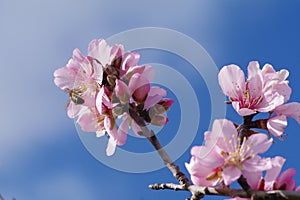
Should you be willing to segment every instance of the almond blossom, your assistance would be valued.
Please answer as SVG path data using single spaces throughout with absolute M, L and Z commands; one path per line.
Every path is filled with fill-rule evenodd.
M 229 97 L 230 102 L 235 110 L 242 116 L 246 116 L 260 112 L 268 112 L 273 110 L 277 107 L 285 103 L 290 98 L 291 90 L 288 85 L 288 81 L 284 80 L 288 77 L 288 73 L 285 69 L 279 72 L 276 72 L 271 65 L 267 64 L 261 69 L 260 68 L 258 62 L 249 62 L 248 69 L 248 77 L 245 81 L 245 76 L 242 70 L 238 66 L 233 64 L 223 67 L 220 71 L 218 76 L 220 85 L 222 89 L 223 93 Z
M 258 154 L 263 153 L 268 150 L 272 143 L 272 139 L 268 139 L 266 135 L 259 133 L 252 135 L 248 138 L 244 137 L 242 138 L 238 137 L 238 133 L 235 126 L 231 121 L 224 119 L 214 120 L 212 131 L 205 133 L 205 145 L 193 147 L 191 151 L 192 157 L 190 163 L 186 163 L 186 167 L 191 175 L 191 178 L 194 184 L 202 186 L 213 186 L 223 181 L 227 185 L 238 179 L 242 175 L 247 179 L 255 176 L 259 176 L 262 171 L 267 170 L 271 168 L 271 160 L 268 158 L 261 158 Z
M 59 69 L 54 72 L 55 79 L 54 81 L 57 86 L 69 93 L 70 99 L 68 107 L 68 115 L 71 119 L 77 117 L 76 123 L 78 123 L 83 131 L 92 132 L 96 132 L 97 137 L 102 137 L 106 132 L 109 137 L 108 145 L 106 151 L 107 155 L 112 155 L 115 151 L 116 146 L 122 146 L 126 141 L 128 130 L 130 126 L 136 134 L 140 133 L 143 127 L 150 123 L 154 125 L 161 126 L 165 125 L 168 120 L 165 113 L 173 103 L 173 100 L 164 98 L 167 92 L 163 89 L 150 84 L 154 76 L 154 69 L 149 65 L 137 66 L 140 56 L 137 52 L 125 52 L 123 45 L 116 45 L 110 46 L 102 39 L 91 41 L 88 48 L 88 55 L 84 57 L 78 49 L 74 49 L 73 56 L 65 67 Z M 117 119 L 121 120 L 120 125 L 117 125 Z
M 99 85 L 102 81 L 102 67 L 98 63 L 91 59 L 82 55 L 78 49 L 73 50 L 73 56 L 65 67 L 58 69 L 53 73 L 55 77 L 54 81 L 56 85 L 65 91 L 69 93 L 70 97 L 70 101 L 68 107 L 68 117 L 72 118 L 76 117 L 84 106 L 93 106 L 96 93 Z

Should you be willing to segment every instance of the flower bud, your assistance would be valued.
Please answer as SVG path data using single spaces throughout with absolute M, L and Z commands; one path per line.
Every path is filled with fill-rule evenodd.
M 134 74 L 131 78 L 129 84 L 130 91 L 132 92 L 132 96 L 134 100 L 140 103 L 143 103 L 145 100 L 150 89 L 150 84 L 148 80 L 144 77 L 139 74 Z

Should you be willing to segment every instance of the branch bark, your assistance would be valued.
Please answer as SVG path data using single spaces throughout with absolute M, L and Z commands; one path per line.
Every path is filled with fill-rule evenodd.
M 225 186 L 213 187 L 204 187 L 193 185 L 191 185 L 187 187 L 186 186 L 172 183 L 163 183 L 161 184 L 155 184 L 149 185 L 149 188 L 153 190 L 166 190 L 184 191 L 188 191 L 193 195 L 190 199 L 191 200 L 192 200 L 193 196 L 199 196 L 198 197 L 198 199 L 200 199 L 205 195 L 226 196 L 231 197 L 235 197 L 248 198 L 252 200 L 288 200 L 299 200 L 300 198 L 300 193 L 296 191 L 284 191 L 280 190 L 266 191 L 268 192 L 262 191 L 252 190 L 250 194 L 245 191 L 246 190 L 240 189 L 233 189 Z

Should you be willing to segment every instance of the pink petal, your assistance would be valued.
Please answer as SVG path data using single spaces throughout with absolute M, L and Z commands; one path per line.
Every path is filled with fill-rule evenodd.
M 139 74 L 134 74 L 131 78 L 129 82 L 129 86 L 130 90 L 132 93 L 134 99 L 139 102 L 144 102 L 150 89 L 150 85 L 149 80 L 148 80 L 144 77 Z
M 121 69 L 124 71 L 125 71 L 131 66 L 135 66 L 137 65 L 140 58 L 140 54 L 136 52 L 128 52 L 124 54 L 124 57 L 122 63 Z
M 228 65 L 230 66 L 226 66 L 221 69 L 218 76 L 219 82 L 224 94 L 236 100 L 241 100 L 243 95 L 243 91 L 245 91 L 245 77 L 243 71 L 236 65 Z
M 266 171 L 266 174 L 264 179 L 265 181 L 265 188 L 267 189 L 271 189 L 273 185 L 273 184 L 280 172 L 283 165 L 286 160 L 286 159 L 282 158 L 284 157 L 277 156 L 276 157 L 271 159 L 272 164 L 272 168 Z
M 284 97 L 284 102 L 287 102 L 290 98 L 291 93 L 292 91 L 287 82 L 282 82 L 284 83 L 276 84 L 274 85 L 272 89 L 274 93 L 276 92 Z
M 70 118 L 74 118 L 78 116 L 81 110 L 86 108 L 86 107 L 81 105 L 77 105 L 72 101 L 70 101 L 67 112 L 68 117 Z
M 147 110 L 151 107 L 158 103 L 161 99 L 162 100 L 163 95 L 164 96 L 166 96 L 166 91 L 163 89 L 159 87 L 155 86 L 151 87 L 146 99 L 144 103 L 144 109 Z
M 285 115 L 285 116 L 294 118 L 299 124 L 300 122 L 300 103 L 296 102 L 293 102 L 279 106 L 274 110 L 277 115 Z
M 272 90 L 271 92 L 267 93 L 264 93 L 265 96 L 263 97 L 261 102 L 259 103 L 259 107 L 257 107 L 257 111 L 262 112 L 267 112 L 272 111 L 277 107 L 283 104 L 284 102 L 284 96 L 277 94 L 279 93 L 274 94 Z
M 91 62 L 93 67 L 93 74 L 92 76 L 95 81 L 100 85 L 102 84 L 103 78 L 103 66 L 99 63 L 93 59 Z
M 97 125 L 97 120 L 95 120 L 96 116 L 94 113 L 88 111 L 90 110 L 88 108 L 84 113 L 79 116 L 76 122 L 77 123 L 78 123 L 83 131 L 88 132 L 96 132 L 98 128 Z
M 204 162 L 201 162 L 197 159 L 194 157 L 192 157 L 190 161 L 190 163 L 185 163 L 185 165 L 191 177 L 192 182 L 196 185 L 203 186 L 213 186 L 217 184 L 218 178 L 217 178 L 213 180 L 207 180 L 207 178 L 210 174 L 214 173 L 214 169 L 209 167 L 203 166 L 202 163 Z
M 117 136 L 116 141 L 117 139 L 117 145 L 120 146 L 124 144 L 125 144 L 127 136 L 129 126 L 128 122 L 128 118 L 129 116 L 125 114 L 123 118 L 123 120 L 120 125 L 117 132 Z
M 98 60 L 104 67 L 108 64 L 109 64 L 110 60 L 111 47 L 107 44 L 105 40 L 101 39 L 97 40 L 92 40 L 89 45 L 88 50 L 88 55 Z
M 280 82 L 286 80 L 289 75 L 289 71 L 285 69 L 280 70 L 278 73 L 277 71 L 278 79 Z
M 246 140 L 245 145 L 246 147 L 248 144 L 252 151 L 252 154 L 257 154 L 266 152 L 270 147 L 272 145 L 273 141 L 272 139 L 268 139 L 268 136 L 265 134 L 259 133 L 257 134 L 252 135 Z
M 258 62 L 254 61 L 253 61 L 249 63 L 248 68 L 248 85 L 250 96 L 250 102 L 254 99 L 258 98 L 260 97 L 262 93 L 263 83 L 263 79 L 262 75 Z
M 262 177 L 262 172 L 258 171 L 259 172 L 251 172 L 244 170 L 242 171 L 242 175 L 246 178 L 247 182 L 252 189 L 258 189 L 258 185 Z
M 242 116 L 247 116 L 257 113 L 255 110 L 246 108 L 242 108 L 238 110 L 237 109 L 238 114 Z
M 286 190 L 291 190 L 295 189 L 295 184 L 293 184 L 293 179 L 296 174 L 296 170 L 294 168 L 290 168 L 286 170 L 280 174 L 276 181 L 277 186 L 279 187 L 283 185 L 284 184 L 286 184 L 288 189 Z
M 54 78 L 54 82 L 56 85 L 57 86 L 64 90 L 67 89 L 72 89 L 74 85 L 76 73 L 75 71 L 66 67 L 62 67 L 64 68 L 60 68 L 56 70 L 55 70 L 54 74 L 55 80 Z
M 233 182 L 237 180 L 241 175 L 242 174 L 241 172 L 237 167 L 233 166 L 231 166 L 223 168 L 222 175 L 225 185 L 229 185 Z
M 116 82 L 115 91 L 116 95 L 122 103 L 123 104 L 129 103 L 130 97 L 130 90 L 128 86 L 122 81 L 117 79 Z
M 276 137 L 281 137 L 284 132 L 284 130 L 287 126 L 287 121 L 286 116 L 282 115 L 281 115 L 270 118 L 267 122 L 267 126 L 268 130 L 269 131 Z
M 141 75 L 145 77 L 150 81 L 148 82 L 152 82 L 152 81 L 154 77 L 155 72 L 152 66 L 150 65 L 145 65 L 145 68 L 142 74 Z
M 103 109 L 103 105 L 105 105 L 108 109 L 112 109 L 113 106 L 111 101 L 109 97 L 107 95 L 105 91 L 105 86 L 103 86 L 99 91 L 97 95 L 96 96 L 96 107 L 99 113 L 102 114 L 104 110 Z
M 172 99 L 167 98 L 163 98 L 160 102 L 157 103 L 161 105 L 164 107 L 165 112 L 168 111 L 171 106 L 174 102 L 174 100 Z
M 226 119 L 221 119 L 219 120 L 215 120 L 213 124 L 212 131 L 215 136 L 215 137 L 219 137 L 220 139 L 217 144 L 220 148 L 229 152 L 230 151 L 234 151 L 237 143 L 237 136 L 238 134 L 236 129 L 232 122 Z M 224 138 L 226 138 L 227 141 L 231 140 L 230 145 L 228 142 L 224 142 Z
M 200 160 L 202 165 L 213 169 L 218 167 L 224 164 L 224 158 L 220 156 L 218 147 L 216 146 L 211 147 L 209 146 L 194 146 L 191 150 L 191 155 Z
M 243 162 L 243 168 L 245 171 L 254 172 L 261 172 L 267 170 L 268 170 L 272 167 L 271 160 L 270 158 L 261 158 L 261 157 L 256 155 L 252 158 Z
M 276 72 L 272 66 L 273 65 L 267 64 L 265 64 L 262 69 L 262 74 L 263 76 L 265 81 L 268 81 L 274 79 L 274 77 L 276 74 Z

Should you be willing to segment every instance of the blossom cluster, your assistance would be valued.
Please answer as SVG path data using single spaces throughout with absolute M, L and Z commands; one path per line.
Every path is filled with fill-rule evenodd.
M 88 47 L 88 55 L 84 56 L 79 49 L 74 49 L 72 57 L 64 68 L 57 69 L 54 73 L 55 78 L 54 81 L 56 85 L 69 94 L 69 99 L 67 107 L 67 113 L 70 118 L 76 118 L 76 123 L 78 123 L 83 131 L 90 132 L 96 132 L 97 137 L 108 135 L 109 139 L 106 151 L 107 155 L 112 155 L 115 151 L 116 146 L 122 146 L 126 141 L 129 127 L 138 135 L 143 135 L 143 127 L 151 123 L 152 125 L 162 126 L 166 124 L 168 120 L 165 113 L 169 109 L 174 101 L 163 97 L 167 95 L 165 90 L 159 87 L 150 84 L 154 76 L 154 71 L 151 65 L 138 65 L 140 55 L 136 52 L 125 51 L 123 45 L 116 45 L 110 46 L 102 39 L 91 41 Z M 121 123 L 118 126 L 117 119 L 120 119 Z
M 287 125 L 287 117 L 292 117 L 300 124 L 300 103 L 296 102 L 287 103 L 290 97 L 292 91 L 288 84 L 289 82 L 286 80 L 289 75 L 288 71 L 284 69 L 276 72 L 270 64 L 265 64 L 261 70 L 258 62 L 254 61 L 249 63 L 248 68 L 248 77 L 245 82 L 245 76 L 242 70 L 235 64 L 229 65 L 222 68 L 219 74 L 219 83 L 223 91 L 223 93 L 229 97 L 229 102 L 240 116 L 247 116 L 252 114 L 256 114 L 260 112 L 270 112 L 270 117 L 266 123 L 266 129 L 275 136 L 278 137 L 282 136 Z
M 185 164 L 188 171 L 194 184 L 201 186 L 215 186 L 221 183 L 228 186 L 242 176 L 246 179 L 247 183 L 252 189 L 265 191 L 274 190 L 295 190 L 300 191 L 300 186 L 296 189 L 296 184 L 293 178 L 296 173 L 294 168 L 288 169 L 280 174 L 281 169 L 286 159 L 280 156 L 272 158 L 265 158 L 260 155 L 268 150 L 273 143 L 273 139 L 269 133 L 271 133 L 276 137 L 281 137 L 284 133 L 284 129 L 287 125 L 287 117 L 292 117 L 300 124 L 300 103 L 296 102 L 287 103 L 290 97 L 292 91 L 288 83 L 287 78 L 289 74 L 288 70 L 275 71 L 273 67 L 267 63 L 261 70 L 257 62 L 250 62 L 248 69 L 248 77 L 245 81 L 245 76 L 242 70 L 236 65 L 231 65 L 223 67 L 219 73 L 219 83 L 222 89 L 223 93 L 229 97 L 229 101 L 227 103 L 232 105 L 236 112 L 244 118 L 244 123 L 241 125 L 236 125 L 232 121 L 225 119 L 219 119 L 214 121 L 211 131 L 205 132 L 205 143 L 201 146 L 196 146 L 192 148 L 191 153 L 192 157 L 189 163 Z M 253 121 L 254 117 L 263 112 L 269 113 L 268 119 L 260 119 Z M 252 130 L 254 128 L 268 131 L 268 135 Z

